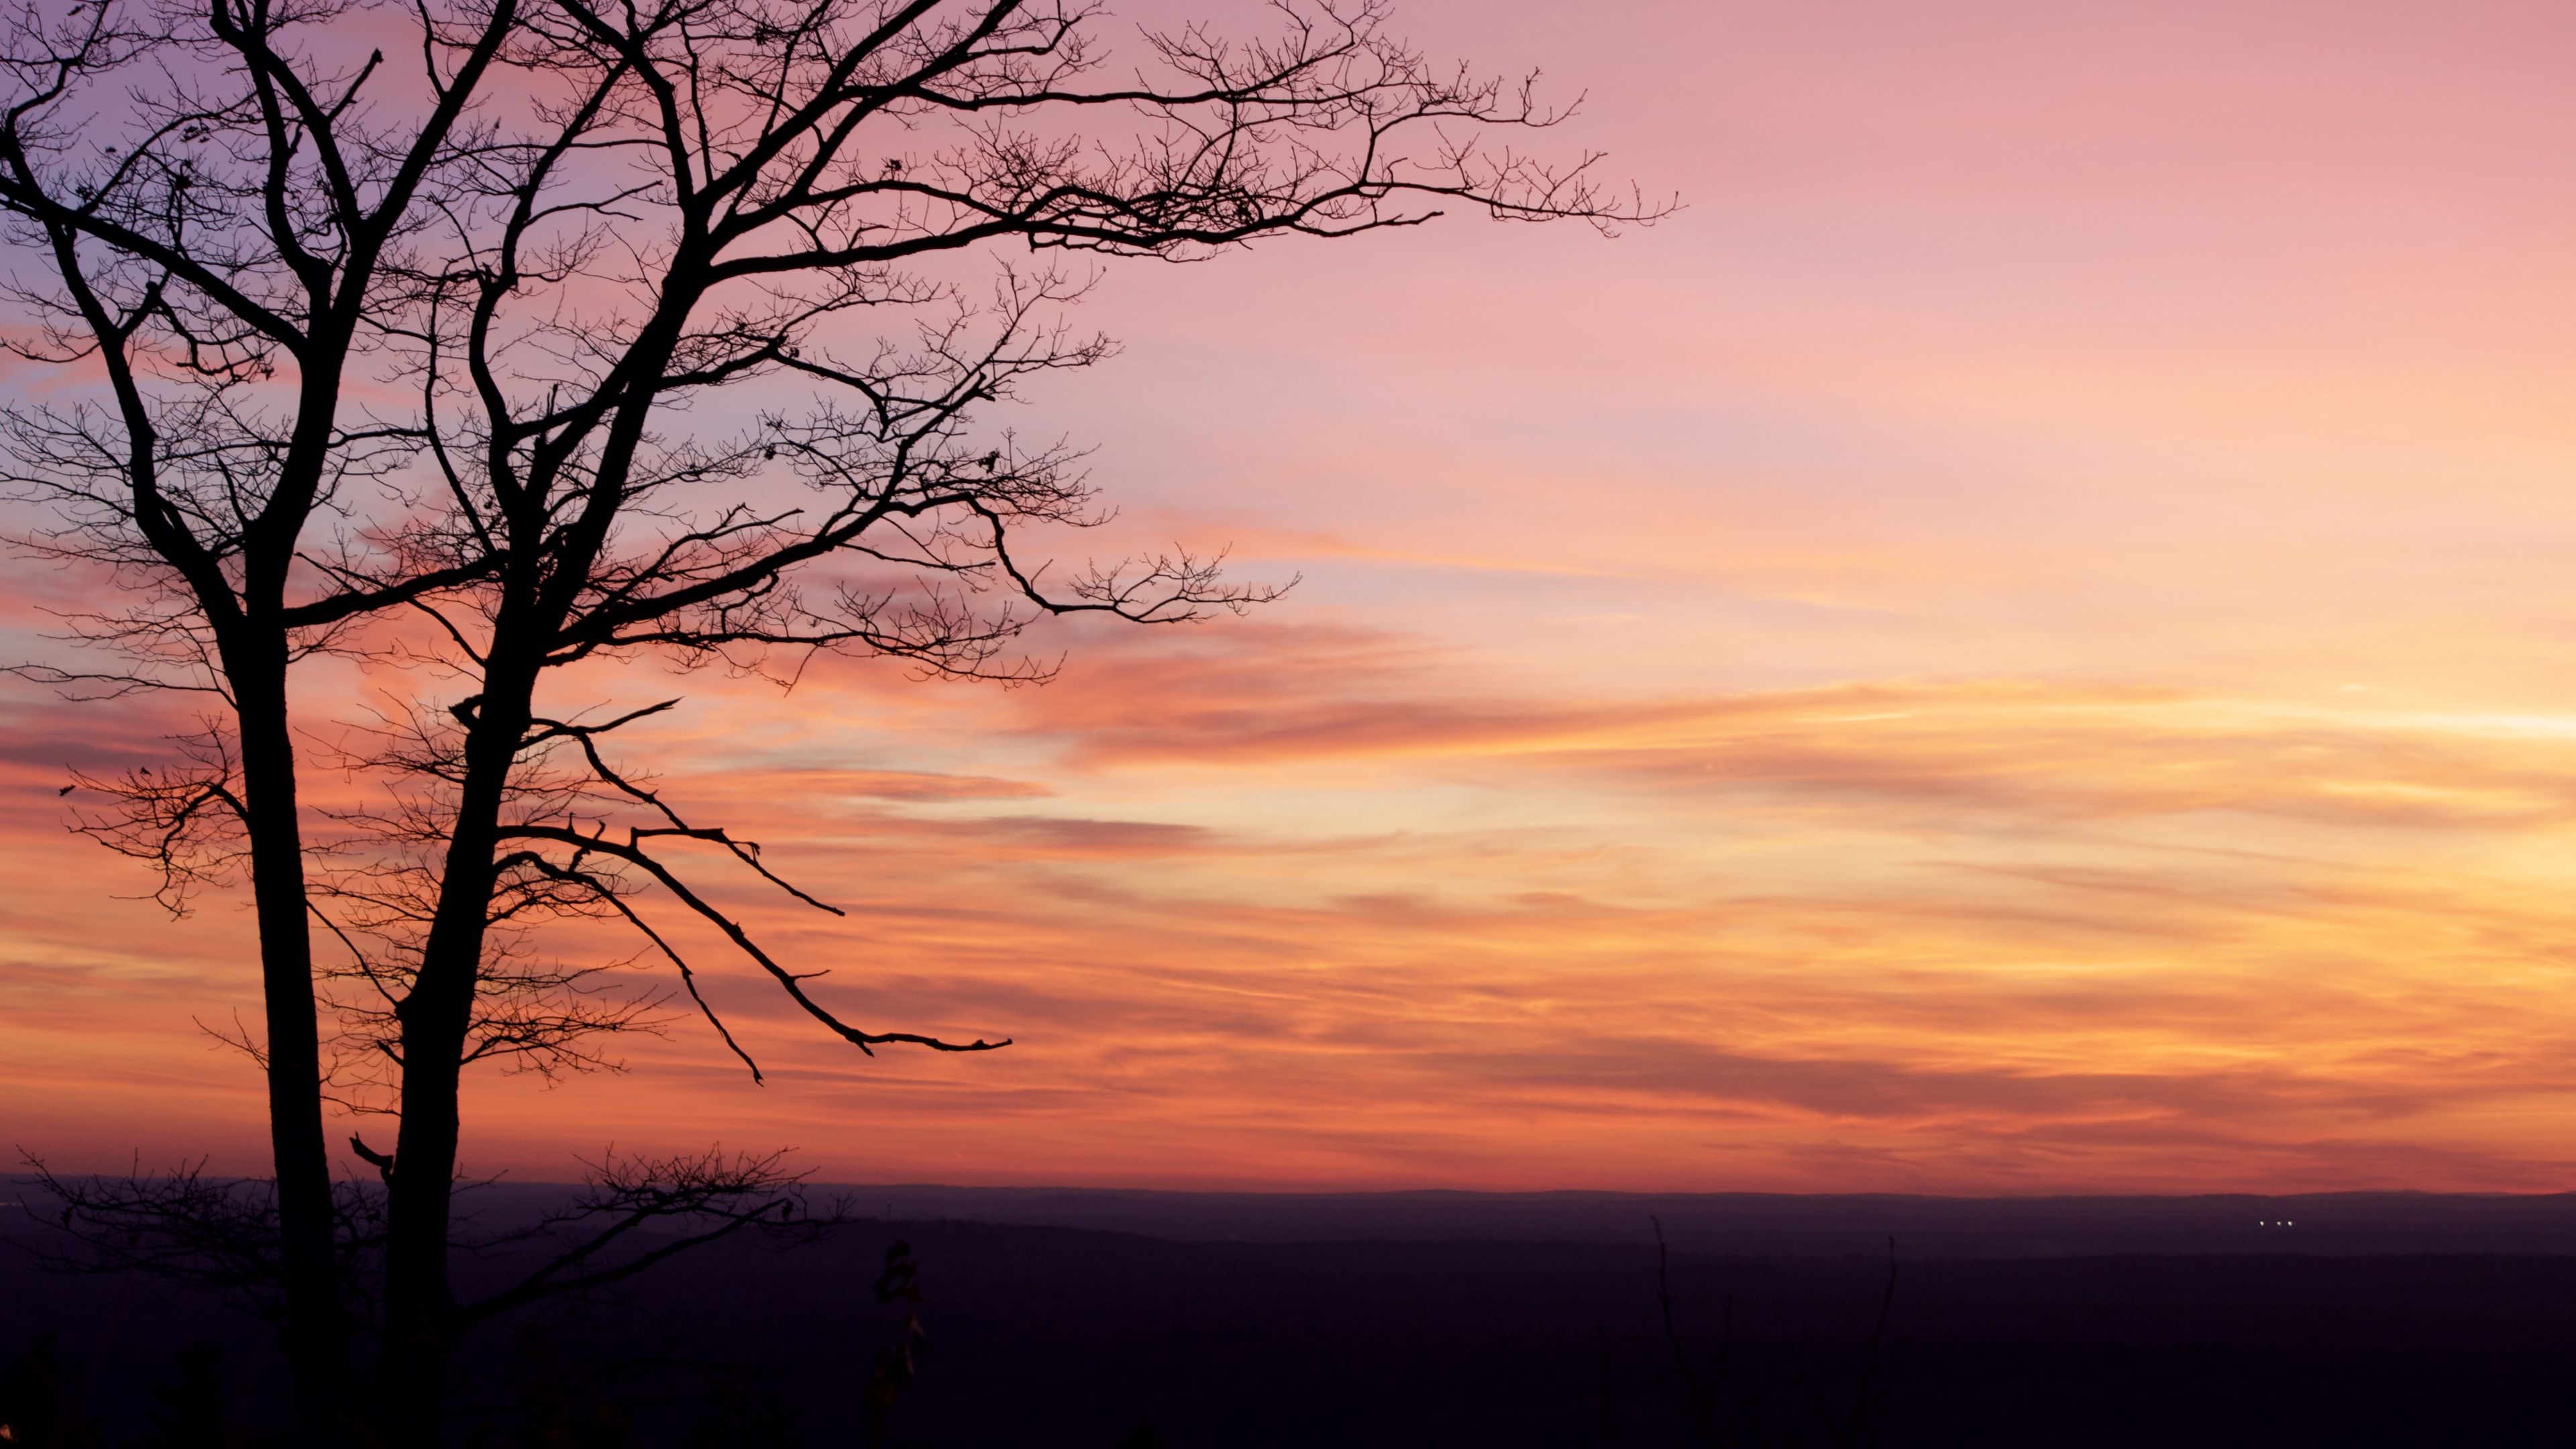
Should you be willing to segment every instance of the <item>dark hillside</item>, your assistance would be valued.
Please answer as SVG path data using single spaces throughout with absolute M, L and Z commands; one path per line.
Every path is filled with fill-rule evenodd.
M 1454 1236 L 1350 1241 L 1228 1238 L 1256 1209 L 1315 1233 L 1347 1212 L 1428 1228 L 1426 1194 L 1395 1201 L 1311 1200 L 1322 1221 L 1297 1219 L 1297 1200 L 1207 1202 L 1189 1238 L 1023 1223 L 896 1219 L 855 1225 L 827 1244 L 785 1252 L 723 1246 L 683 1260 L 624 1294 L 489 1334 L 476 1355 L 483 1443 L 856 1445 L 866 1382 L 899 1317 L 870 1292 L 888 1241 L 916 1248 L 924 1297 L 920 1374 L 892 1414 L 890 1443 L 917 1445 L 1704 1445 L 1657 1308 L 1657 1256 L 1638 1201 L 1588 1198 L 1584 1210 L 1630 1221 L 1624 1241 L 1496 1239 L 1470 1202 Z M 1885 1252 L 1709 1252 L 1696 1244 L 1711 1224 L 1679 1212 L 1670 1276 L 1679 1344 L 1733 1444 L 2563 1444 L 2576 1411 L 2576 1254 L 2091 1251 L 1974 1258 L 1899 1241 L 1896 1288 L 1880 1350 L 1869 1349 L 1887 1276 Z M 55 1326 L 99 1415 L 136 1434 L 187 1388 L 179 1347 L 208 1336 L 225 1346 L 222 1395 L 258 1397 L 259 1329 L 141 1285 L 31 1276 L 13 1254 L 0 1279 L 10 1353 L 40 1326 Z M 1770 1199 L 1841 1234 L 1894 1200 L 1950 1222 L 1959 1242 L 2027 1231 L 2033 1206 L 1918 1200 Z M 2450 1202 L 2471 1240 L 2547 1200 L 2417 1200 L 2419 1218 Z M 2081 1238 L 2166 1209 L 2126 1205 L 2086 1229 L 2070 1198 L 2046 1226 Z M 1177 1195 L 1148 1195 L 1153 1210 L 1183 1218 Z M 1487 1211 L 1537 1212 L 1544 1204 L 1503 1200 Z

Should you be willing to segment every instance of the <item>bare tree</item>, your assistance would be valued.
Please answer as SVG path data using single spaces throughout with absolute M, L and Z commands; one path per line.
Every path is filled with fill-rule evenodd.
M 57 520 L 27 545 L 122 586 L 72 625 L 117 663 L 20 671 L 78 692 L 203 691 L 206 724 L 173 765 L 84 782 L 109 802 L 84 828 L 163 870 L 167 903 L 243 867 L 256 903 L 265 1012 L 253 1049 L 269 1075 L 280 1315 L 307 1439 L 331 1440 L 345 1420 L 347 1294 L 323 1124 L 327 1101 L 397 1115 L 392 1151 L 350 1141 L 384 1181 L 383 1332 L 370 1414 L 394 1433 L 433 1438 L 459 1313 L 447 1284 L 460 1072 L 479 1060 L 564 1070 L 602 1061 L 597 1036 L 652 1024 L 652 1005 L 538 954 L 532 930 L 565 914 L 623 921 L 756 1077 L 657 915 L 674 907 L 711 925 L 821 1026 L 857 1047 L 996 1048 L 851 1023 L 684 876 L 673 846 L 712 847 L 807 905 L 832 910 L 610 755 L 609 738 L 671 706 L 565 708 L 585 663 L 637 653 L 787 676 L 821 651 L 891 657 L 938 674 L 1039 679 L 1012 642 L 1035 618 L 1085 612 L 1171 623 L 1272 598 L 1184 550 L 1052 575 L 1020 552 L 1032 531 L 1104 520 L 1078 451 L 995 430 L 989 406 L 1110 351 L 1064 317 L 1109 258 L 1201 259 L 1272 236 L 1344 237 L 1469 206 L 1506 220 L 1651 221 L 1664 208 L 1596 187 L 1591 156 L 1552 167 L 1492 138 L 1561 119 L 1522 85 L 1434 65 L 1394 37 L 1378 0 L 1283 0 L 1255 42 L 1192 26 L 1110 50 L 1102 16 L 1078 0 L 438 0 L 397 7 L 350 0 L 26 0 L 0 33 L 0 205 L 15 258 L 16 352 L 96 381 L 83 402 L 9 410 L 7 475 Z M 415 670 L 418 695 L 329 738 L 373 803 L 325 816 L 299 804 L 297 740 L 324 736 L 289 716 L 289 671 L 316 653 L 360 654 Z M 374 44 L 406 29 L 399 61 Z

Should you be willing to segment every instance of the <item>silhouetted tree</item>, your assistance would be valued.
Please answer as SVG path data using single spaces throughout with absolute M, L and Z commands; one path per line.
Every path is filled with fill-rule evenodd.
M 1504 219 L 1650 220 L 1660 210 L 1486 138 L 1559 119 L 1519 86 L 1432 64 L 1395 38 L 1376 0 L 1287 0 L 1249 43 L 1194 25 L 1109 51 L 1095 10 L 1074 0 L 419 0 L 406 6 L 343 0 L 27 0 L 0 35 L 0 205 L 15 253 L 16 352 L 81 379 L 76 402 L 9 409 L 7 473 L 58 522 L 26 541 L 122 586 L 74 624 L 120 663 L 21 671 L 85 693 L 194 689 L 209 706 L 177 765 L 81 781 L 110 800 L 83 828 L 162 870 L 166 904 L 242 868 L 255 898 L 265 1014 L 250 1049 L 268 1072 L 280 1313 L 307 1438 L 334 1439 L 359 1400 L 341 1396 L 349 1309 L 323 1121 L 327 1099 L 398 1115 L 390 1153 L 350 1139 L 384 1182 L 381 1361 L 363 1415 L 391 1435 L 433 1439 L 459 1314 L 447 1277 L 461 1071 L 477 1061 L 571 1070 L 599 1060 L 598 1035 L 649 1024 L 649 1003 L 531 953 L 526 932 L 551 917 L 607 915 L 630 923 L 756 1077 L 644 902 L 651 888 L 712 925 L 820 1025 L 858 1047 L 994 1048 L 849 1023 L 678 872 L 669 845 L 712 845 L 806 904 L 828 908 L 608 756 L 607 737 L 670 706 L 590 714 L 551 703 L 545 682 L 582 663 L 637 653 L 786 673 L 820 650 L 888 656 L 946 675 L 1036 678 L 1009 643 L 1035 617 L 1085 611 L 1169 623 L 1270 598 L 1186 551 L 1082 569 L 1052 587 L 1012 542 L 1029 524 L 1087 526 L 1104 517 L 1074 451 L 995 432 L 981 412 L 1046 372 L 1095 364 L 1109 349 L 1063 322 L 1101 258 L 1198 259 L 1271 236 L 1344 237 L 1468 205 Z M 357 655 L 417 671 L 417 699 L 350 735 L 334 764 L 373 784 L 372 804 L 324 818 L 301 805 L 289 673 L 315 654 Z

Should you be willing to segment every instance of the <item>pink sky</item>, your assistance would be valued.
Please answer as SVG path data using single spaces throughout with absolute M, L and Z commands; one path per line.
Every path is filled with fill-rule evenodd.
M 1244 575 L 1304 581 L 1257 617 L 1166 631 L 1063 629 L 1064 678 L 1039 691 L 920 684 L 860 663 L 822 668 L 792 695 L 710 679 L 637 753 L 851 916 L 845 923 L 733 897 L 871 1024 L 1017 1037 L 990 1057 L 856 1056 L 800 1024 L 745 973 L 711 988 L 772 1076 L 756 1088 L 702 1029 L 639 1046 L 626 1077 L 481 1083 L 468 1115 L 467 1168 L 557 1177 L 600 1147 L 793 1146 L 828 1179 L 1157 1185 L 1982 1191 L 2576 1187 L 2576 584 L 2575 424 L 2576 16 L 2560 6 L 1962 4 L 1485 6 L 1405 0 L 1405 27 L 1427 47 L 1591 92 L 1582 116 L 1551 140 L 1690 203 L 1673 221 L 1617 239 L 1456 218 L 1417 232 L 1110 273 L 1083 317 L 1125 343 L 1111 365 L 1051 384 L 1012 425 L 1089 441 L 1128 538 L 1234 545 Z M 0 1136 L 75 1168 L 198 1153 L 258 1166 L 257 1082 L 190 1025 L 254 1008 L 244 914 L 224 900 L 175 925 L 130 900 L 142 877 L 61 829 L 63 765 L 152 759 L 156 718 L 5 692 Z M 580 681 L 589 701 L 657 699 L 671 682 L 644 668 Z M 57 580 L 16 564 L 6 626 L 22 638 Z

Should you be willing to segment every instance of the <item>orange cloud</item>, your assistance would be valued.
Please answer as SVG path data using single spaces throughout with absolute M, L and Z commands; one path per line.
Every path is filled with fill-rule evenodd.
M 483 1150 L 518 1161 L 575 1129 L 621 1140 L 743 1122 L 797 1141 L 839 1175 L 1090 1181 L 1716 1185 L 2068 1186 L 2177 1184 L 2204 1170 L 2242 1186 L 2390 1185 L 2433 1163 L 2449 1186 L 2557 1183 L 2566 1164 L 2490 1124 L 2556 1110 L 2576 1013 L 2551 986 L 2576 920 L 2541 884 L 2576 795 L 2576 732 L 2269 706 L 2160 688 L 1898 681 L 1693 698 L 1558 700 L 1458 693 L 1461 660 L 1351 631 L 1236 630 L 1113 646 L 1048 690 L 893 697 L 937 717 L 880 717 L 896 741 L 928 729 L 1020 761 L 1010 777 L 799 764 L 809 720 L 849 721 L 877 691 L 800 693 L 773 747 L 733 731 L 630 743 L 690 808 L 764 841 L 766 860 L 851 913 L 842 921 L 803 911 L 712 855 L 701 878 L 856 1019 L 1020 1041 L 973 1063 L 843 1055 L 655 897 L 641 902 L 709 971 L 708 991 L 776 1083 L 754 1090 L 688 1029 L 639 1050 L 651 1070 L 542 1097 L 488 1083 Z M 83 734 L 64 710 L 17 748 L 10 848 L 60 905 L 12 932 L 15 1049 L 6 1089 L 27 1122 L 110 1131 L 114 1090 L 77 1110 L 53 1099 L 84 1055 L 137 1082 L 236 1072 L 184 1023 L 248 1004 L 249 972 L 183 953 L 136 975 L 161 927 L 100 897 L 115 863 L 64 846 L 42 759 L 148 750 L 142 730 Z M 621 951 L 606 935 L 573 936 L 569 950 Z M 711 715 L 751 707 L 717 690 Z

